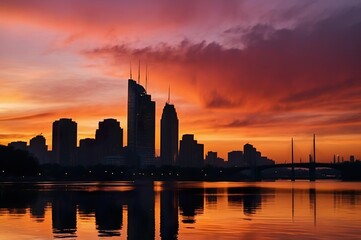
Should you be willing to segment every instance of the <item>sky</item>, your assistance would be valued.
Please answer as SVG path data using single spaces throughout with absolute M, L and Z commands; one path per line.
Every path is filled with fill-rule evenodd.
M 281 163 L 290 161 L 291 151 L 291 137 L 295 142 L 295 158 L 305 162 L 312 151 L 312 134 L 316 134 L 318 161 L 330 162 L 335 154 L 348 159 L 351 154 L 361 160 L 361 1 L 347 0 L 298 1 L 294 0 L 244 0 L 210 1 L 192 0 L 179 1 L 157 0 L 153 1 L 81 0 L 76 1 L 0 0 L 0 144 L 18 140 L 26 141 L 39 134 L 44 135 L 51 150 L 51 132 L 52 122 L 62 117 L 73 118 L 78 124 L 78 139 L 93 137 L 99 122 L 106 118 L 116 118 L 124 130 L 124 140 L 126 145 L 127 107 L 127 82 L 131 61 L 133 78 L 138 77 L 138 60 L 141 64 L 141 84 L 145 86 L 145 67 L 149 70 L 147 91 L 156 102 L 156 148 L 159 153 L 160 117 L 171 87 L 171 103 L 175 105 L 180 123 L 180 135 L 193 133 L 198 142 L 205 144 L 205 151 L 217 151 L 219 156 L 227 159 L 227 151 L 242 150 L 245 143 L 251 143 L 264 155 Z

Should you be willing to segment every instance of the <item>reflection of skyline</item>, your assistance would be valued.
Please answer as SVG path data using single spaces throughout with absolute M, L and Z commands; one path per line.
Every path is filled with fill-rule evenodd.
M 128 239 L 132 240 L 143 239 L 154 239 L 155 233 L 155 209 L 154 211 L 155 203 L 154 197 L 155 199 L 154 187 L 153 182 L 141 182 L 135 184 L 141 184 L 138 186 L 136 186 L 134 190 L 130 193 L 130 197 L 128 201 Z
M 178 231 L 179 227 L 178 214 L 178 194 L 177 189 L 173 188 L 169 189 L 164 189 L 160 194 L 160 234 L 162 239 L 167 240 L 173 240 L 177 239 Z
M 74 237 L 76 236 L 77 222 L 76 215 L 77 213 L 75 200 L 73 192 L 63 192 L 56 197 L 58 198 L 53 199 L 52 204 L 52 223 L 54 236 L 55 238 Z
M 99 236 L 120 236 L 120 231 L 122 227 L 123 217 L 123 207 L 121 203 L 117 197 L 118 194 L 114 193 L 110 193 L 106 192 L 100 196 L 96 202 L 95 213 L 96 227 L 99 233 Z
M 202 214 L 204 209 L 204 206 L 203 189 L 195 188 L 191 188 L 189 189 L 183 189 L 179 191 L 179 208 L 181 212 L 182 220 L 183 223 L 187 223 L 191 224 L 196 222 L 195 217 L 198 214 Z
M 233 205 L 236 206 L 243 207 L 243 211 L 245 215 L 254 215 L 259 208 L 260 210 L 262 206 L 262 202 L 268 200 L 268 198 L 274 198 L 275 193 L 275 189 L 267 189 L 255 187 L 244 187 L 242 188 L 229 188 L 227 189 L 228 195 L 228 201 L 231 206 Z
M 119 191 L 85 191 L 71 190 L 37 191 L 3 190 L 0 195 L 0 216 L 11 215 L 19 217 L 29 216 L 33 220 L 33 224 L 45 224 L 50 222 L 45 219 L 49 216 L 51 220 L 49 226 L 53 233 L 53 238 L 68 237 L 83 237 L 80 233 L 83 229 L 81 221 L 85 221 L 93 225 L 93 231 L 100 237 L 119 237 L 131 239 L 153 239 L 159 237 L 163 239 L 181 239 L 186 227 L 196 228 L 211 216 L 210 212 L 218 212 L 220 206 L 225 207 L 220 210 L 225 213 L 232 211 L 239 217 L 240 210 L 247 216 L 257 216 L 264 213 L 263 209 L 269 212 L 274 202 L 279 200 L 275 196 L 281 196 L 284 201 L 277 210 L 281 212 L 284 208 L 285 217 L 291 219 L 291 207 L 294 214 L 293 219 L 296 223 L 298 218 L 303 218 L 307 212 L 309 221 L 316 224 L 316 202 L 318 214 L 317 219 L 318 223 L 324 217 L 322 209 L 326 206 L 324 201 L 330 201 L 334 208 L 353 208 L 361 204 L 361 196 L 359 191 L 341 190 L 324 191 L 332 197 L 326 199 L 324 194 L 320 194 L 320 190 L 314 188 L 304 189 L 291 189 L 286 191 L 272 188 L 250 187 L 206 188 L 199 187 L 195 188 L 178 188 L 176 184 L 169 184 L 159 192 L 159 198 L 155 198 L 154 184 L 150 182 L 135 185 L 133 190 L 123 192 Z

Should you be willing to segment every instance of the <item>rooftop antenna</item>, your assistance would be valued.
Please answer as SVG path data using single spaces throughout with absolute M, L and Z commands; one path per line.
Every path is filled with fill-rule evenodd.
M 168 95 L 168 99 L 167 103 L 170 104 L 170 86 L 169 84 Z
M 147 88 L 148 76 L 147 63 L 146 66 L 146 70 L 145 83 L 145 88 L 147 92 Z
M 139 59 L 138 72 L 138 84 L 140 84 L 140 61 Z
M 131 59 L 129 59 L 130 65 L 130 79 L 132 79 L 132 66 Z

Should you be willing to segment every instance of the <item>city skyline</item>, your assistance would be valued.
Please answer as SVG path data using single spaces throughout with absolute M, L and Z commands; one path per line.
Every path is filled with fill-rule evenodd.
M 205 147 L 204 152 L 217 151 L 219 156 L 226 159 L 228 152 L 241 149 L 244 144 L 250 142 L 272 159 L 282 162 L 290 159 L 291 150 L 290 139 L 295 138 L 295 161 L 306 160 L 312 149 L 312 134 L 316 133 L 318 157 L 320 161 L 332 161 L 334 153 L 347 158 L 351 155 L 361 159 L 361 100 L 360 43 L 361 1 L 318 1 L 308 2 L 286 1 L 224 1 L 166 3 L 162 1 L 132 3 L 111 1 L 101 5 L 88 1 L 53 3 L 18 1 L 1 1 L 0 6 L 0 31 L 2 42 L 0 49 L 0 144 L 18 140 L 27 141 L 42 132 L 51 150 L 51 123 L 54 119 L 71 118 L 78 123 L 78 139 L 93 138 L 99 119 L 116 118 L 127 136 L 127 80 L 129 76 L 129 59 L 134 63 L 141 61 L 141 85 L 145 84 L 145 66 L 148 65 L 149 76 L 146 88 L 156 103 L 156 147 L 158 155 L 160 148 L 160 122 L 163 105 L 166 101 L 168 86 L 172 87 L 172 102 L 176 105 L 179 121 L 179 136 L 192 132 Z

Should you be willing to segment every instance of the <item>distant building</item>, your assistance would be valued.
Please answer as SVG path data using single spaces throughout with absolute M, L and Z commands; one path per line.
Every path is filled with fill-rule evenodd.
M 180 141 L 180 145 L 178 161 L 178 165 L 182 167 L 202 167 L 204 163 L 204 145 L 202 144 L 198 144 L 196 140 L 194 140 L 194 135 L 190 134 L 186 134 L 182 136 L 182 140 Z
M 262 156 L 260 152 L 252 145 L 247 143 L 247 144 L 244 145 L 244 156 L 245 164 L 248 166 L 254 167 L 264 165 L 270 165 L 275 163 L 274 161 Z
M 85 138 L 87 139 L 82 139 L 79 141 L 78 156 L 78 162 L 80 165 L 87 166 L 96 165 L 98 162 L 98 154 L 99 156 L 97 149 L 96 140 L 92 138 Z
M 39 164 L 43 164 L 48 162 L 48 146 L 46 145 L 46 141 L 45 137 L 41 135 L 38 135 L 30 139 L 29 149 L 28 147 L 29 152 L 33 154 L 38 160 Z
M 228 166 L 231 167 L 242 167 L 246 165 L 244 159 L 243 152 L 241 151 L 232 151 L 228 153 Z
M 216 162 L 218 157 L 217 152 L 209 151 L 208 152 L 205 159 L 205 164 L 214 166 Z
M 52 149 L 55 162 L 65 166 L 76 165 L 76 156 L 77 134 L 77 123 L 69 119 L 65 118 L 61 118 L 61 119 L 54 122 L 53 123 Z
M 179 127 L 179 123 L 176 110 L 173 104 L 166 103 L 163 110 L 161 121 L 161 134 L 160 138 L 161 142 L 160 146 L 161 150 L 160 156 L 162 165 L 175 165 L 178 154 L 178 143 L 179 139 L 178 135 Z
M 95 140 L 96 141 L 99 163 L 102 163 L 102 160 L 106 157 L 111 157 L 120 156 L 123 146 L 123 130 L 120 126 L 120 122 L 115 119 L 106 119 L 99 123 L 99 127 L 96 131 L 96 135 Z
M 8 143 L 8 146 L 13 148 L 17 150 L 21 150 L 26 151 L 27 149 L 27 142 L 23 141 L 16 141 Z
M 209 151 L 206 156 L 204 164 L 209 165 L 215 167 L 224 167 L 225 165 L 225 160 L 219 157 L 218 156 L 217 152 L 215 152 Z
M 151 96 L 147 94 L 147 93 L 143 86 L 130 79 L 128 81 L 128 147 L 129 151 L 133 154 L 132 161 L 131 165 L 136 165 L 145 166 L 154 165 L 155 151 L 155 102 L 151 100 Z

